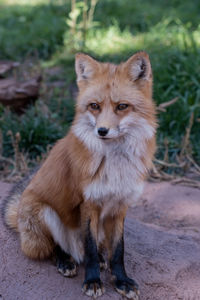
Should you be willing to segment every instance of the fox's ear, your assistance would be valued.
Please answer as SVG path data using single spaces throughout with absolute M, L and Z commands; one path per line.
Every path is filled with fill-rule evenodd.
M 98 62 L 88 55 L 81 53 L 77 53 L 75 59 L 75 68 L 77 76 L 77 82 L 84 80 L 88 80 L 92 78 L 94 74 L 98 67 Z
M 145 52 L 138 52 L 127 60 L 126 65 L 128 69 L 128 74 L 131 80 L 135 81 L 138 80 L 148 80 L 152 79 L 152 73 L 151 66 L 148 54 Z

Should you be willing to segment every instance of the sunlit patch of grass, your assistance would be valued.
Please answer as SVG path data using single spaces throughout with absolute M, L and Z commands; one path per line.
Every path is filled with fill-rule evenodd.
M 103 56 L 108 54 L 110 55 L 130 50 L 133 48 L 133 44 L 134 38 L 132 34 L 127 30 L 121 31 L 117 25 L 112 25 L 114 26 L 111 26 L 107 29 L 98 29 L 88 34 L 88 38 L 86 44 L 86 49 L 90 52 L 94 53 L 98 56 Z
M 13 5 L 19 5 L 19 6 L 23 5 L 27 5 L 34 6 L 35 5 L 47 3 L 47 0 L 22 0 L 18 1 L 20 0 L 0 0 L 0 4 Z
M 162 51 L 166 52 L 167 49 L 175 49 L 181 51 L 185 51 L 187 50 L 192 51 L 197 49 L 200 45 L 200 26 L 195 30 L 191 32 L 189 26 L 182 24 L 180 20 L 173 20 L 169 18 L 163 20 L 154 26 L 147 32 L 143 32 L 135 34 L 131 33 L 128 29 L 121 30 L 117 24 L 111 26 L 107 29 L 103 28 L 94 30 L 89 33 L 86 45 L 86 51 L 93 53 L 97 56 L 116 55 L 114 54 L 127 53 L 132 52 L 140 50 L 145 50 L 151 53 L 159 52 L 162 56 Z

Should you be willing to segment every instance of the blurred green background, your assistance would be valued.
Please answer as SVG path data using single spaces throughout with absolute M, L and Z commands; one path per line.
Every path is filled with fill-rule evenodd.
M 196 161 L 200 163 L 200 42 L 200 0 L 151 0 L 99 0 L 96 5 L 93 18 L 85 31 L 84 26 L 84 13 L 87 9 L 84 5 L 84 1 L 76 1 L 76 8 L 75 15 L 71 14 L 71 1 L 63 0 L 0 0 L 0 60 L 9 60 L 32 63 L 34 72 L 43 72 L 43 81 L 40 99 L 22 115 L 19 116 L 0 105 L 0 125 L 3 135 L 3 156 L 7 157 L 12 156 L 14 152 L 10 135 L 7 135 L 8 130 L 21 133 L 20 149 L 27 157 L 34 159 L 47 151 L 47 146 L 52 144 L 66 133 L 74 114 L 74 94 L 75 88 L 74 55 L 75 51 L 84 51 L 103 61 L 119 62 L 126 59 L 135 52 L 142 49 L 149 53 L 152 64 L 154 79 L 154 98 L 157 105 L 161 103 L 178 97 L 178 101 L 169 107 L 166 112 L 158 113 L 159 126 L 157 138 L 158 142 L 157 158 L 163 159 L 167 140 L 168 153 L 170 162 L 176 161 L 177 154 L 181 152 L 182 142 L 191 114 L 194 113 L 194 121 L 190 136 L 190 151 Z M 76 18 L 76 25 L 73 29 L 73 22 Z

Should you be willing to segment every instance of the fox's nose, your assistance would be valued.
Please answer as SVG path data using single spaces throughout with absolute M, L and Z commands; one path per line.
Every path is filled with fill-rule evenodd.
M 104 127 L 100 127 L 99 129 L 98 127 L 98 134 L 101 136 L 106 136 L 109 130 L 110 129 L 108 129 Z

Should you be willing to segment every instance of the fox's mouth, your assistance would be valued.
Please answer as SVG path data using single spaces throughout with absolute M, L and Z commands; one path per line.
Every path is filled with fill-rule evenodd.
M 105 140 L 110 140 L 114 138 L 108 137 L 102 137 L 104 136 L 101 137 L 99 136 L 100 139 Z
M 117 138 L 115 137 L 99 137 L 99 139 L 105 142 L 106 143 L 107 143 L 117 140 Z

